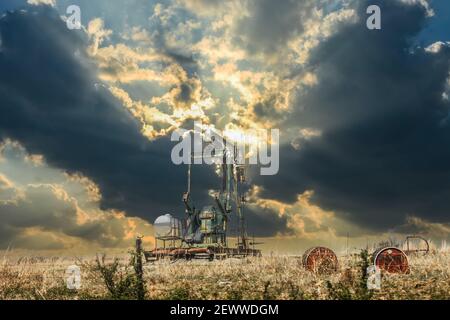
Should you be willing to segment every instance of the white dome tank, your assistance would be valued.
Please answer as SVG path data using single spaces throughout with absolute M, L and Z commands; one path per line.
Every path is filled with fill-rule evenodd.
M 159 217 L 155 220 L 154 224 L 154 228 L 156 237 L 163 238 L 179 238 L 181 235 L 181 221 L 175 218 L 171 214 L 167 214 Z

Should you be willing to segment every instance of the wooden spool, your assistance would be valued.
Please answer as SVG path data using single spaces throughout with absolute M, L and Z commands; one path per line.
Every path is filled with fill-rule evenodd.
M 304 254 L 302 258 L 302 263 L 305 268 L 306 269 L 312 272 L 322 274 L 326 274 L 338 271 L 338 260 L 336 254 L 330 249 L 323 247 L 314 247 L 307 250 Z
M 410 271 L 407 255 L 401 250 L 395 247 L 386 247 L 378 249 L 374 252 L 373 257 L 374 264 L 380 269 L 390 273 L 395 273 L 408 274 Z

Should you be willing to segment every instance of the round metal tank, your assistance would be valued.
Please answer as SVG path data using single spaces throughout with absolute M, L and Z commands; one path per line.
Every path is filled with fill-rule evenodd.
M 338 270 L 338 260 L 336 254 L 332 250 L 325 247 L 314 247 L 307 250 L 302 257 L 302 263 L 305 268 L 310 271 L 317 273 L 323 274 L 330 273 L 334 272 Z
M 401 249 L 394 247 L 383 247 L 375 251 L 373 255 L 373 259 L 374 265 L 380 269 L 390 273 L 399 273 L 406 274 L 410 272 L 410 270 L 407 256 Z
M 181 238 L 181 221 L 175 218 L 171 214 L 167 214 L 159 217 L 155 220 L 154 225 L 155 234 L 157 238 Z

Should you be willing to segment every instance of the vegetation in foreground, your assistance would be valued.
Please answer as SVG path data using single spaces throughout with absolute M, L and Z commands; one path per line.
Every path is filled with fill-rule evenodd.
M 175 299 L 243 299 L 258 300 L 293 299 L 297 300 L 310 299 L 445 299 L 450 300 L 450 252 L 438 252 L 423 256 L 410 257 L 411 273 L 406 275 L 390 274 L 383 274 L 381 291 L 371 291 L 366 288 L 364 271 L 367 264 L 368 255 L 364 252 L 340 258 L 340 269 L 337 273 L 326 275 L 317 275 L 309 272 L 302 267 L 300 258 L 284 256 L 225 260 L 212 262 L 200 261 L 166 261 L 144 265 L 142 278 L 134 255 L 125 255 L 115 258 L 105 256 L 79 259 L 59 257 L 50 258 L 36 257 L 13 259 L 11 251 L 5 255 L 0 266 L 0 299 Z M 82 287 L 78 290 L 68 290 L 65 281 L 65 272 L 67 267 L 74 264 L 81 267 Z

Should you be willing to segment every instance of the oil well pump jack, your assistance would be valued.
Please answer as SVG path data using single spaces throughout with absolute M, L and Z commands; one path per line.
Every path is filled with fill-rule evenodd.
M 251 256 L 260 257 L 262 252 L 255 248 L 256 242 L 248 237 L 245 223 L 244 208 L 246 200 L 243 191 L 246 181 L 244 164 L 240 164 L 237 144 L 225 142 L 219 154 L 215 158 L 221 157 L 220 168 L 221 190 L 214 195 L 214 201 L 198 210 L 191 199 L 192 165 L 188 164 L 187 177 L 187 190 L 183 195 L 183 201 L 185 208 L 185 219 L 179 220 L 169 215 L 160 216 L 154 223 L 155 233 L 155 248 L 150 251 L 144 251 L 144 256 L 148 262 L 159 260 L 164 258 L 177 259 L 207 259 L 211 260 L 235 257 L 239 258 Z M 237 225 L 236 246 L 229 246 L 229 227 L 231 218 L 235 220 Z M 190 159 L 193 160 L 197 155 L 193 154 Z

